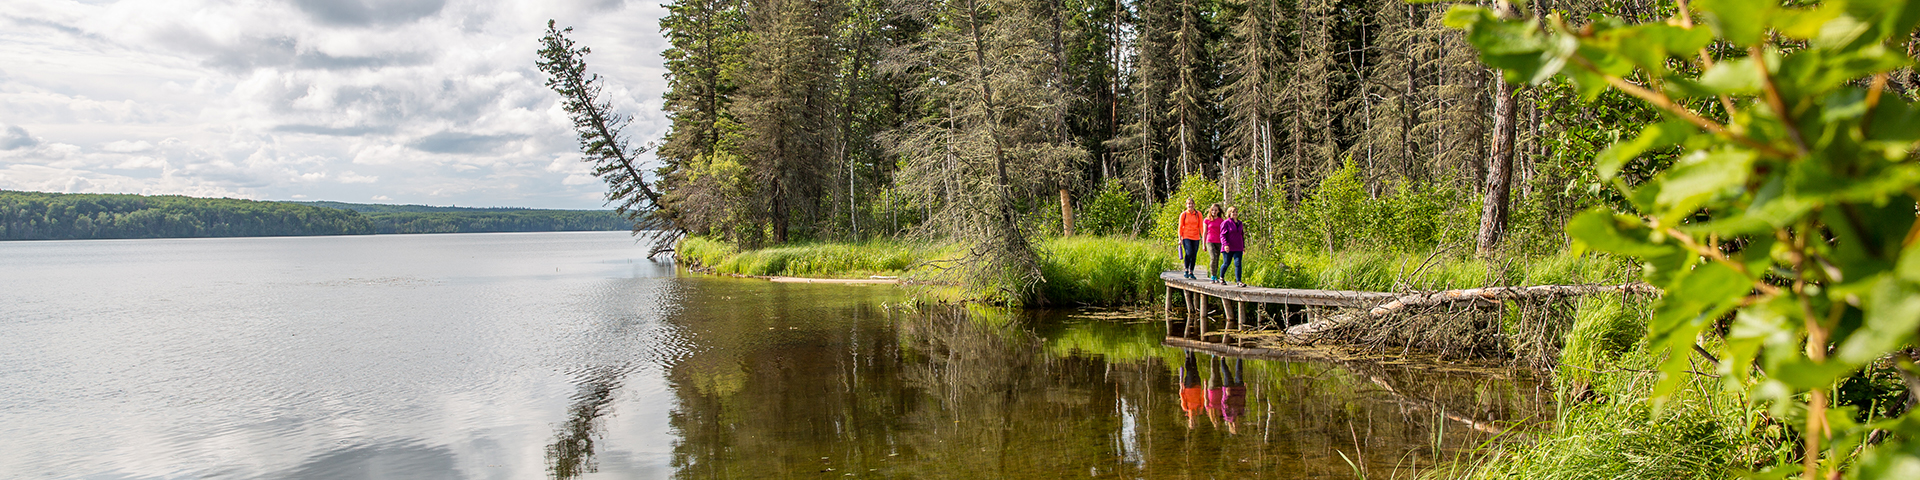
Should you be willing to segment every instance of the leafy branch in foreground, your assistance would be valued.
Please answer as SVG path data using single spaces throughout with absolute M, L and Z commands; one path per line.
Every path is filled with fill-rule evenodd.
M 1914 62 L 1889 42 L 1906 40 L 1920 21 L 1920 5 L 1903 0 L 1837 0 L 1800 8 L 1765 0 L 1705 0 L 1691 6 L 1682 1 L 1675 19 L 1638 25 L 1607 17 L 1577 27 L 1556 16 L 1523 20 L 1504 20 L 1485 7 L 1453 6 L 1448 25 L 1465 30 L 1487 64 L 1503 70 L 1507 81 L 1539 83 L 1565 75 L 1589 101 L 1608 88 L 1616 88 L 1664 112 L 1669 120 L 1646 127 L 1638 137 L 1617 142 L 1595 157 L 1599 177 L 1627 195 L 1633 211 L 1590 210 L 1570 222 L 1568 230 L 1584 247 L 1626 255 L 1642 261 L 1647 281 L 1667 291 L 1655 311 L 1648 339 L 1667 353 L 1657 394 L 1669 395 L 1690 369 L 1689 356 L 1702 332 L 1718 333 L 1724 317 L 1734 317 L 1724 333 L 1728 360 L 1718 363 L 1726 385 L 1770 406 L 1772 414 L 1802 424 L 1801 464 L 1776 466 L 1773 479 L 1799 470 L 1802 478 L 1920 478 L 1920 415 L 1858 422 L 1849 408 L 1830 408 L 1835 383 L 1874 362 L 1892 362 L 1913 373 L 1915 332 L 1920 326 L 1920 249 L 1911 248 L 1920 235 L 1915 201 L 1920 199 L 1920 165 L 1913 153 L 1920 138 L 1920 107 L 1885 91 L 1888 73 Z M 1636 186 L 1618 176 L 1625 164 L 1650 151 L 1677 147 L 1687 152 L 1668 170 Z M 1713 101 L 1727 108 L 1726 118 L 1710 118 L 1689 106 Z M 1693 25 L 1696 6 L 1708 27 Z M 1717 59 L 1710 52 L 1745 53 Z
M 587 74 L 584 57 L 592 51 L 587 47 L 575 47 L 575 42 L 566 36 L 573 31 L 571 27 L 560 29 L 550 20 L 538 54 L 537 67 L 548 76 L 546 86 L 562 96 L 562 106 L 574 124 L 585 160 L 594 164 L 594 174 L 608 184 L 607 199 L 616 205 L 616 211 L 634 221 L 634 232 L 653 231 L 657 241 L 655 253 L 663 251 L 660 247 L 684 232 L 663 216 L 651 214 L 660 206 L 660 196 L 649 187 L 635 159 L 650 147 L 631 148 L 622 134 L 622 129 L 631 121 L 630 117 L 614 112 L 609 102 L 600 99 L 601 79 L 597 74 Z

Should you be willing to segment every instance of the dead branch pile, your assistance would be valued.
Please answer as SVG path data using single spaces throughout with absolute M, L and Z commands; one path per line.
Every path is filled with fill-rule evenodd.
M 1644 284 L 1617 285 L 1558 285 L 1523 287 L 1498 287 L 1411 294 L 1366 310 L 1353 309 L 1327 315 L 1315 321 L 1289 328 L 1287 333 L 1295 342 L 1310 343 L 1333 342 L 1385 353 L 1419 350 L 1449 358 L 1499 358 L 1537 369 L 1553 369 L 1566 333 L 1572 328 L 1574 310 L 1573 297 L 1595 294 L 1658 294 L 1658 290 Z

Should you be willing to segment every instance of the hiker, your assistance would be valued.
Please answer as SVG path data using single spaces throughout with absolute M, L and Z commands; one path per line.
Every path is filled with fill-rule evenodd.
M 1222 215 L 1222 208 L 1219 203 L 1210 205 L 1205 218 L 1202 222 L 1204 230 L 1204 240 L 1211 255 L 1208 273 L 1210 282 L 1221 283 L 1221 232 L 1220 227 L 1223 221 Z
M 1242 278 L 1242 272 L 1243 256 L 1245 248 L 1245 225 L 1237 217 L 1237 208 L 1227 208 L 1226 217 L 1220 227 L 1222 241 L 1222 256 L 1224 257 L 1217 273 L 1219 278 L 1218 283 L 1226 285 L 1225 276 L 1227 266 L 1232 264 L 1235 277 L 1234 282 L 1240 287 L 1247 287 Z
M 1186 201 L 1186 209 L 1181 213 L 1178 224 L 1178 228 L 1180 240 L 1181 256 L 1184 266 L 1186 279 L 1196 279 L 1192 271 L 1195 265 L 1197 252 L 1202 238 L 1202 217 L 1196 209 L 1194 200 L 1190 197 Z
M 1202 407 L 1204 396 L 1199 370 L 1194 353 L 1190 350 L 1185 352 L 1185 360 L 1180 372 L 1180 393 L 1181 407 L 1187 417 L 1187 427 L 1192 430 L 1195 426 L 1195 415 Z

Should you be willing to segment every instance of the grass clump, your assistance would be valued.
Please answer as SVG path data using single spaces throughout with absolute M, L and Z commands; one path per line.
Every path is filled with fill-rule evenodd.
M 1717 479 L 1733 477 L 1740 445 L 1747 442 L 1739 413 L 1713 404 L 1705 399 L 1673 403 L 1656 412 L 1647 401 L 1580 405 L 1566 410 L 1552 434 L 1536 443 L 1514 445 L 1512 450 L 1497 452 L 1493 460 L 1481 466 L 1470 478 L 1547 480 L 1560 479 Z
M 820 243 L 791 245 L 757 250 L 741 251 L 732 244 L 704 237 L 691 236 L 682 239 L 676 251 L 679 260 L 720 273 L 762 276 L 798 276 L 832 278 L 863 277 L 873 275 L 900 275 L 931 256 L 932 250 L 923 246 L 893 241 L 872 241 L 860 243 Z
M 1159 298 L 1163 285 L 1159 277 L 1161 272 L 1174 269 L 1177 264 L 1171 248 L 1159 243 L 1118 237 L 1099 237 L 1078 236 L 1048 239 L 1040 243 L 1043 283 L 1039 284 L 1040 293 L 1047 302 L 1057 304 L 1093 304 L 1110 305 L 1147 303 Z
M 687 236 L 680 239 L 675 248 L 676 259 L 684 263 L 701 266 L 711 266 L 720 264 L 738 253 L 738 248 L 731 243 L 703 236 Z

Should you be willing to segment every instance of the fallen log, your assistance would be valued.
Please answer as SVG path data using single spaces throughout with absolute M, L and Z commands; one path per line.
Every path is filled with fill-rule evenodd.
M 1574 296 L 1600 293 L 1659 294 L 1658 288 L 1644 283 L 1629 283 L 1618 285 L 1556 285 L 1493 287 L 1453 290 L 1405 295 L 1387 303 L 1369 309 L 1368 314 L 1374 317 L 1385 316 L 1406 308 L 1438 305 L 1462 301 L 1494 301 Z
M 1464 301 L 1476 301 L 1495 302 L 1506 300 L 1513 300 L 1575 296 L 1601 293 L 1660 294 L 1660 289 L 1644 283 L 1630 283 L 1618 285 L 1550 285 L 1476 288 L 1409 294 L 1369 309 L 1365 315 L 1374 318 L 1383 317 L 1408 308 L 1440 305 Z M 1357 319 L 1358 314 L 1337 316 L 1290 327 L 1286 331 L 1289 336 L 1310 335 L 1326 331 L 1341 324 Z

